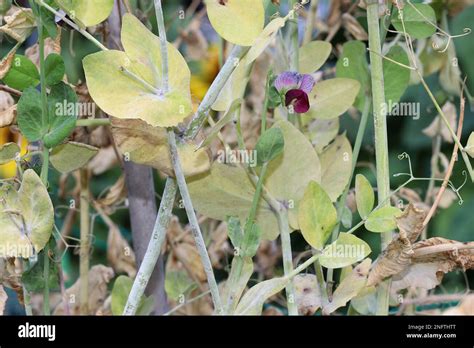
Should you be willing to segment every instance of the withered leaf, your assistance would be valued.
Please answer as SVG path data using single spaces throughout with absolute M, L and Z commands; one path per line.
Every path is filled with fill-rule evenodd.
M 6 34 L 14 39 L 19 42 L 22 42 L 26 40 L 36 26 L 35 18 L 32 10 L 27 8 L 18 8 L 15 12 L 9 16 L 4 17 L 5 25 L 0 27 L 0 31 Z
M 423 223 L 425 216 L 425 212 L 410 204 L 400 216 L 396 218 L 396 222 L 399 229 L 399 235 L 393 239 L 376 261 L 369 274 L 367 285 L 370 286 L 375 285 L 387 277 L 397 274 L 406 268 L 410 264 L 413 254 L 412 245 L 420 235 L 423 229 Z
M 171 161 L 166 128 L 154 127 L 139 119 L 125 119 L 111 118 L 112 124 L 112 131 L 115 142 L 126 160 L 141 164 L 148 165 L 155 168 L 169 176 L 174 176 L 174 171 Z M 195 145 L 191 143 L 178 143 L 178 151 L 182 167 L 186 176 L 196 175 L 207 171 L 210 167 L 210 156 L 206 149 L 200 149 L 195 152 Z

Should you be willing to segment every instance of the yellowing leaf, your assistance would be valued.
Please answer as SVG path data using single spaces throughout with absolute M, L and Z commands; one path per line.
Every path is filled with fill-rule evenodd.
M 0 209 L 0 226 L 2 226 L 2 232 L 0 235 L 0 257 L 22 257 L 27 258 L 42 250 L 50 238 L 54 222 L 54 211 L 52 203 L 47 190 L 36 173 L 33 170 L 29 169 L 24 172 L 22 183 L 18 192 L 11 188 L 4 188 L 0 191 L 2 202 Z
M 246 46 L 251 46 L 264 27 L 265 12 L 262 0 L 204 0 L 207 6 L 207 10 L 210 22 L 219 35 L 228 41 L 237 45 Z
M 341 115 L 349 109 L 354 103 L 360 89 L 360 83 L 356 80 L 344 78 L 334 78 L 316 84 L 309 96 L 311 108 L 305 115 L 314 118 L 318 118 L 329 119 L 337 117 Z
M 254 286 L 248 291 L 243 296 L 236 309 L 235 314 L 240 315 L 260 315 L 262 311 L 263 305 L 267 299 L 281 291 L 285 287 L 289 280 L 288 278 L 276 278 L 264 281 L 263 281 Z
M 273 40 L 280 29 L 286 24 L 286 18 L 276 18 L 269 23 L 255 41 L 255 44 L 251 47 L 247 53 L 240 61 L 236 61 L 237 66 L 220 92 L 218 97 L 212 107 L 213 110 L 220 111 L 226 111 L 230 109 L 233 102 L 243 97 L 244 92 L 249 79 L 250 70 L 254 61 L 258 58 Z
M 60 145 L 54 148 L 51 152 L 50 161 L 54 168 L 63 173 L 71 172 L 80 168 L 87 164 L 92 157 L 98 152 L 98 148 L 85 144 L 73 142 L 68 142 L 68 143 Z
M 323 251 L 319 259 L 321 265 L 327 268 L 342 268 L 351 265 L 356 262 L 360 261 L 370 254 L 371 250 L 370 246 L 363 240 L 351 234 L 341 232 L 337 240 L 333 243 L 327 246 Z
M 373 208 L 375 199 L 374 191 L 370 182 L 362 175 L 360 174 L 356 176 L 355 192 L 356 196 L 356 202 L 358 211 L 362 219 L 365 219 L 369 215 Z
M 304 238 L 314 249 L 322 249 L 325 243 L 331 234 L 333 228 L 337 222 L 337 212 L 326 192 L 325 192 L 317 182 L 311 181 L 299 205 L 298 214 L 298 223 Z
M 166 129 L 158 127 L 153 127 L 140 120 L 129 120 L 112 118 L 112 133 L 116 144 L 126 161 L 132 161 L 137 163 L 151 166 L 170 176 L 174 176 L 174 172 L 171 160 L 167 137 Z M 206 149 L 195 150 L 195 145 L 191 143 L 184 143 L 178 142 L 178 151 L 182 167 L 185 175 L 190 176 L 202 173 L 210 169 L 210 160 L 209 155 Z
M 365 259 L 362 263 L 355 267 L 351 274 L 342 281 L 334 292 L 332 301 L 324 306 L 324 313 L 329 314 L 333 312 L 337 309 L 346 305 L 348 301 L 357 296 L 364 288 L 366 284 L 369 271 L 371 263 L 371 259 Z
M 86 27 L 94 26 L 104 21 L 111 14 L 114 4 L 114 0 L 56 0 L 56 3 L 75 21 Z
M 255 190 L 255 189 L 244 168 L 234 167 L 218 163 L 214 163 L 209 173 L 199 175 L 192 178 L 188 181 L 188 186 L 195 209 L 201 214 L 222 221 L 226 221 L 228 216 L 235 216 L 239 218 L 242 224 L 244 224 L 249 214 Z M 262 238 L 274 240 L 279 234 L 278 220 L 265 201 L 261 198 L 257 211 L 257 223 L 262 231 Z
M 368 217 L 365 223 L 365 226 L 368 231 L 375 232 L 381 232 L 379 233 L 387 232 L 396 228 L 396 222 L 395 218 L 402 213 L 397 207 L 386 206 L 373 211 Z
M 314 41 L 306 44 L 301 47 L 299 53 L 299 72 L 302 74 L 310 74 L 318 70 L 326 61 L 331 53 L 332 47 L 330 43 L 323 41 Z
M 126 52 L 109 50 L 89 55 L 83 61 L 86 78 L 90 94 L 99 107 L 110 115 L 120 118 L 133 119 L 141 119 L 153 126 L 164 127 L 176 126 L 181 122 L 191 113 L 192 109 L 190 90 L 190 71 L 183 57 L 173 45 L 168 44 L 169 67 L 169 93 L 163 94 L 161 54 L 159 39 L 155 36 L 136 18 L 127 13 L 123 18 L 122 37 L 122 43 Z
M 312 121 L 308 126 L 308 132 L 307 136 L 311 141 L 319 155 L 327 145 L 337 136 L 339 129 L 339 118 L 326 120 L 324 119 L 317 119 Z
M 321 185 L 333 202 L 342 194 L 350 179 L 352 171 L 352 149 L 350 143 L 345 135 L 341 135 L 335 138 L 333 143 L 328 146 L 320 156 L 322 174 Z
M 303 134 L 295 127 L 290 123 L 286 121 L 279 121 L 273 126 L 281 129 L 283 133 L 285 144 L 283 154 L 274 160 L 268 165 L 268 169 L 264 184 L 275 199 L 289 203 L 289 220 L 290 224 L 294 229 L 298 229 L 298 203 L 303 196 L 308 184 L 312 181 L 319 183 L 321 182 L 321 167 L 319 158 L 311 144 Z

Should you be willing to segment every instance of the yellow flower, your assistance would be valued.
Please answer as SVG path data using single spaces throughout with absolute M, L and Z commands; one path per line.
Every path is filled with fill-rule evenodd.
M 28 144 L 27 140 L 19 134 L 13 134 L 8 127 L 0 128 L 0 146 L 10 142 L 20 143 L 21 152 L 20 153 L 22 156 L 26 154 L 27 150 Z M 8 163 L 0 166 L 0 178 L 11 178 L 16 176 L 17 169 L 16 162 L 12 161 Z

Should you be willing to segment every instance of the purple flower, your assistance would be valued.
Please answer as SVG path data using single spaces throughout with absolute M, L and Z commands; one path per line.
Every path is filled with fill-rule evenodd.
M 310 93 L 314 86 L 315 82 L 312 76 L 307 74 L 300 74 L 296 72 L 292 72 L 288 71 L 281 74 L 277 77 L 274 83 L 274 86 L 281 95 L 285 95 L 285 105 L 288 106 L 292 105 L 296 113 L 306 113 L 310 107 L 308 94 Z

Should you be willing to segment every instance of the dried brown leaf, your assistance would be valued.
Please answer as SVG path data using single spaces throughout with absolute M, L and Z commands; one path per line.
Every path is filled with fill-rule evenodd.
M 114 276 L 114 272 L 112 268 L 101 265 L 95 265 L 89 270 L 88 303 L 89 314 L 95 315 L 102 307 L 108 295 L 108 284 Z M 66 297 L 69 302 L 70 311 L 72 315 L 80 315 L 80 305 L 79 301 L 80 295 L 80 278 L 71 287 L 66 290 Z M 56 308 L 54 312 L 55 315 L 60 315 L 64 314 L 64 304 L 60 303 Z
M 135 255 L 129 244 L 122 235 L 117 225 L 113 224 L 114 225 L 109 226 L 109 232 L 107 242 L 107 259 L 110 264 L 117 273 L 126 273 L 129 277 L 134 278 L 137 272 L 136 267 L 136 260 Z
M 7 55 L 7 56 L 3 58 L 0 62 L 0 79 L 3 79 L 6 75 L 10 69 L 14 58 L 16 53 L 16 49 L 12 49 Z
M 5 23 L 0 29 L 0 31 L 6 34 L 14 39 L 19 42 L 25 41 L 27 37 L 31 34 L 33 30 L 36 26 L 35 18 L 32 10 L 27 8 L 23 8 L 15 7 L 13 11 L 9 11 L 9 15 L 3 18 Z
M 108 146 L 100 149 L 97 155 L 88 163 L 88 167 L 94 175 L 99 175 L 107 171 L 119 163 L 118 159 L 113 146 Z
M 434 138 L 437 134 L 441 134 L 445 142 L 451 143 L 454 141 L 448 128 L 444 123 L 440 116 L 437 116 L 429 126 L 423 130 L 424 134 L 432 138 Z M 447 102 L 442 109 L 444 113 L 447 118 L 450 125 L 453 130 L 456 131 L 457 125 L 457 113 L 455 105 L 451 102 Z
M 127 192 L 125 182 L 125 176 L 123 175 L 109 188 L 105 197 L 98 200 L 97 202 L 103 209 L 108 210 L 113 210 L 113 206 L 117 205 L 124 201 L 126 197 Z
M 400 231 L 398 236 L 393 239 L 376 261 L 369 274 L 367 286 L 372 286 L 377 284 L 384 279 L 388 277 L 401 272 L 410 264 L 413 254 L 412 245 L 420 235 L 423 229 L 423 222 L 426 214 L 424 210 L 418 209 L 410 203 L 401 216 L 396 218 L 397 224 Z

